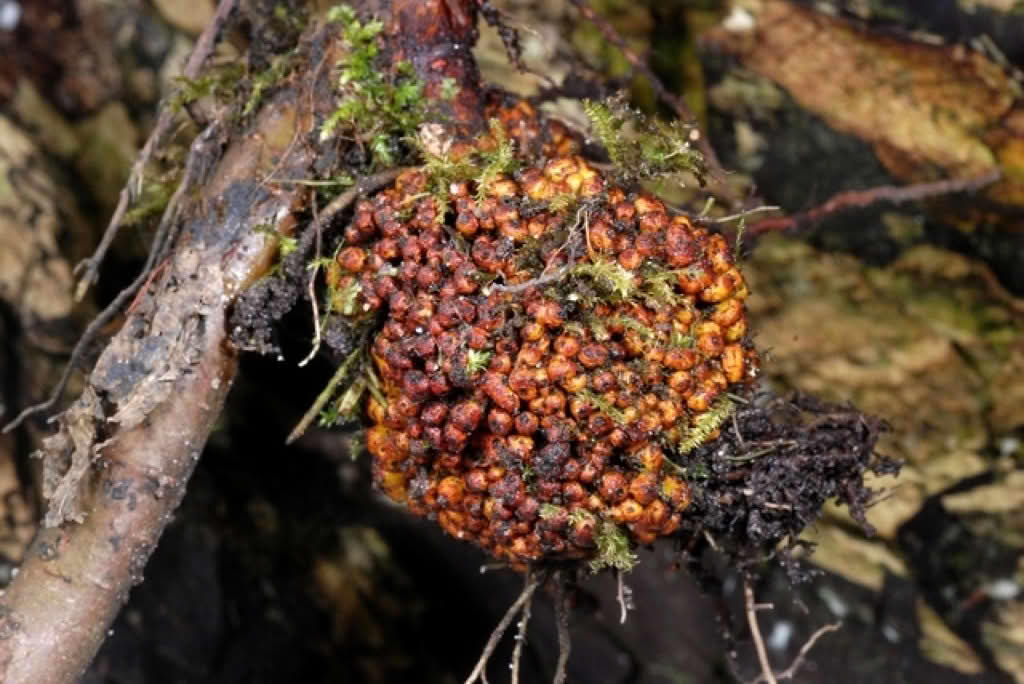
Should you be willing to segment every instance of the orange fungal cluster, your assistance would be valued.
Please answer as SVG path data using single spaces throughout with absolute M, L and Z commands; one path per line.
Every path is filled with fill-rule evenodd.
M 644 545 L 678 529 L 691 498 L 680 447 L 732 388 L 755 377 L 758 359 L 747 339 L 746 286 L 726 240 L 668 212 L 662 202 L 647 193 L 627 194 L 579 156 L 563 155 L 514 174 L 494 177 L 481 189 L 474 180 L 451 183 L 444 203 L 431 195 L 431 180 L 423 170 L 406 171 L 390 188 L 358 204 L 331 272 L 331 289 L 346 314 L 384 317 L 371 348 L 381 392 L 369 400 L 369 442 L 375 481 L 383 492 L 415 513 L 436 519 L 449 534 L 474 542 L 498 558 L 519 564 L 544 558 L 597 558 L 610 533 Z M 513 140 L 517 131 L 503 120 Z

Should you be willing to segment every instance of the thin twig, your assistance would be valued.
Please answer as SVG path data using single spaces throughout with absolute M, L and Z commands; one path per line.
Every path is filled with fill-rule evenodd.
M 712 176 L 720 182 L 724 181 L 725 173 L 717 156 L 708 139 L 698 127 L 696 117 L 682 98 L 669 91 L 659 78 L 641 57 L 633 52 L 611 24 L 593 10 L 586 0 L 571 0 L 583 17 L 594 25 L 610 44 L 618 48 L 630 64 L 647 78 L 658 97 L 672 107 L 683 122 L 693 127 L 691 135 L 703 156 Z
M 737 412 L 735 411 L 731 415 L 734 430 L 737 440 L 738 444 L 742 447 L 745 445 L 745 441 L 741 433 L 738 422 L 737 416 Z
M 557 254 L 568 245 L 569 251 L 565 264 L 551 272 L 545 273 L 521 283 L 509 285 L 489 285 L 485 292 L 518 293 L 550 283 L 559 281 L 565 277 L 576 264 L 577 251 L 576 253 L 577 232 L 581 221 L 589 225 L 589 212 L 585 211 L 587 207 L 581 207 L 577 213 L 574 225 L 570 228 L 569 233 L 565 241 L 552 256 L 552 261 Z
M 81 262 L 74 268 L 74 276 L 80 276 L 75 289 L 75 301 L 81 301 L 90 286 L 97 281 L 99 269 L 121 226 L 121 222 L 130 202 L 141 193 L 142 180 L 145 168 L 155 151 L 162 143 L 170 129 L 175 113 L 170 107 L 164 106 L 152 131 L 132 167 L 128 179 L 120 193 L 118 202 L 100 242 L 92 255 Z M 182 72 L 185 79 L 195 79 L 206 60 L 212 53 L 225 24 L 240 0 L 221 0 L 212 21 L 208 23 L 199 38 Z
M 400 175 L 414 167 L 395 167 L 381 172 L 360 178 L 354 185 L 330 202 L 321 213 L 319 222 L 320 226 L 327 225 L 339 213 L 345 209 L 361 196 L 377 190 L 393 181 Z
M 319 268 L 319 261 L 322 249 L 322 229 L 336 216 L 347 208 L 361 196 L 377 190 L 393 181 L 402 173 L 412 167 L 396 167 L 359 179 L 354 185 L 330 202 L 322 212 L 318 212 L 314 198 L 313 207 L 313 219 L 300 237 L 300 244 L 308 245 L 311 238 L 315 241 L 315 255 L 308 284 L 308 291 L 313 311 L 314 331 L 314 341 L 310 353 L 297 365 L 304 366 L 319 352 L 322 337 L 320 326 L 318 306 L 315 294 L 315 281 Z
M 961 192 L 975 191 L 999 180 L 1002 176 L 998 169 L 979 176 L 963 179 L 949 179 L 935 182 L 921 183 L 904 186 L 881 186 L 864 190 L 851 190 L 838 193 L 830 198 L 823 204 L 808 211 L 788 216 L 763 219 L 753 224 L 748 231 L 750 235 L 756 236 L 767 232 L 792 230 L 843 209 L 866 206 L 881 201 L 896 203 L 921 200 L 943 195 Z
M 843 625 L 840 621 L 822 626 L 816 631 L 801 648 L 789 667 L 785 670 L 775 675 L 777 680 L 792 680 L 803 665 L 807 655 L 821 637 L 828 633 L 836 631 Z M 759 684 L 766 681 L 763 673 L 748 684 Z
M 298 363 L 298 367 L 303 367 L 316 356 L 320 348 L 322 338 L 319 311 L 315 288 L 316 279 L 319 269 L 322 250 L 322 227 L 319 217 L 315 193 L 312 200 L 313 225 L 315 232 L 315 252 L 308 284 L 308 292 L 311 304 L 314 329 L 314 342 L 308 355 Z
M 518 598 L 509 608 L 490 636 L 476 665 L 466 680 L 464 684 L 473 684 L 478 681 L 487 684 L 486 667 L 490 658 L 496 649 L 502 637 L 515 618 L 522 611 L 525 604 L 530 601 L 540 584 L 540 575 L 531 569 L 525 574 L 524 587 Z
M 777 684 L 777 680 L 771 667 L 756 616 L 756 606 L 752 587 L 748 578 L 744 578 L 744 592 L 745 612 L 762 672 L 762 676 L 767 684 Z
M 2 433 L 9 433 L 30 416 L 50 410 L 59 402 L 72 374 L 85 355 L 89 346 L 106 325 L 118 315 L 124 305 L 130 301 L 138 290 L 149 282 L 155 265 L 165 257 L 175 242 L 178 226 L 177 207 L 186 189 L 195 183 L 199 175 L 198 160 L 205 152 L 205 145 L 218 129 L 218 125 L 212 122 L 192 143 L 181 181 L 170 199 L 159 224 L 147 259 L 138 276 L 125 288 L 90 322 L 77 341 L 61 376 L 47 400 L 28 407 L 2 429 Z
M 555 574 L 555 595 L 556 599 L 555 614 L 558 638 L 559 654 L 553 679 L 553 684 L 565 684 L 569 672 L 567 667 L 571 648 L 571 637 L 569 629 L 570 610 L 569 595 L 566 589 L 567 580 L 560 572 Z
M 285 443 L 290 445 L 305 432 L 331 398 L 338 386 L 351 372 L 352 365 L 363 353 L 362 347 L 366 342 L 367 336 L 364 332 L 354 350 L 339 366 L 323 390 L 318 395 L 313 404 L 305 413 L 287 437 Z
M 716 223 L 725 223 L 744 218 L 759 213 L 775 211 L 781 211 L 781 207 L 770 205 L 763 205 L 732 214 L 726 216 L 706 219 Z
M 532 601 L 527 601 L 524 605 L 517 631 L 511 664 L 511 684 L 519 684 L 519 677 L 522 654 L 526 640 L 528 625 L 530 620 L 532 609 Z
M 623 571 L 616 569 L 617 587 L 617 600 L 620 607 L 620 624 L 625 624 L 628 615 L 628 611 L 633 607 L 631 598 L 632 596 L 632 590 L 625 584 Z

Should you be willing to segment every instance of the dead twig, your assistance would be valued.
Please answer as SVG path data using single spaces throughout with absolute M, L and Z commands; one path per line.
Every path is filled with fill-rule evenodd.
M 511 664 L 511 684 L 519 684 L 519 678 L 522 653 L 526 640 L 528 625 L 530 620 L 532 609 L 532 601 L 527 601 L 524 605 L 517 631 Z
M 562 571 L 555 574 L 555 617 L 558 636 L 559 654 L 553 679 L 553 684 L 565 684 L 569 672 L 567 668 L 571 647 L 571 637 L 569 629 L 570 609 L 569 596 L 566 585 L 568 579 L 563 577 Z
M 632 590 L 624 583 L 624 572 L 620 570 L 616 570 L 617 588 L 617 600 L 620 607 L 620 624 L 625 624 L 628 615 L 628 611 L 633 608 L 632 597 Z
M 74 371 L 85 356 L 90 345 L 109 322 L 113 320 L 141 288 L 150 282 L 152 273 L 157 264 L 166 258 L 176 240 L 178 224 L 178 205 L 186 189 L 193 186 L 201 174 L 199 160 L 208 154 L 207 145 L 220 127 L 214 122 L 208 126 L 192 143 L 181 181 L 168 203 L 154 237 L 150 252 L 140 274 L 108 304 L 88 325 L 76 343 L 62 374 L 47 400 L 25 408 L 9 423 L 3 427 L 3 434 L 12 431 L 30 416 L 50 410 L 59 402 Z
M 761 670 L 761 674 L 746 684 L 776 684 L 780 680 L 793 680 L 795 676 L 803 665 L 808 654 L 820 638 L 826 634 L 838 630 L 842 623 L 838 622 L 825 625 L 815 631 L 802 647 L 787 669 L 777 673 L 772 670 L 761 633 L 758 624 L 756 614 L 757 610 L 771 609 L 773 604 L 759 604 L 755 602 L 753 591 L 748 577 L 743 580 L 745 611 Z
M 762 635 L 759 628 L 756 613 L 756 606 L 753 591 L 748 577 L 743 580 L 745 611 L 761 670 L 763 679 L 768 684 L 778 684 L 768 658 Z
M 1003 176 L 998 169 L 979 176 L 963 179 L 949 179 L 935 182 L 921 183 L 904 186 L 881 186 L 864 190 L 851 190 L 838 193 L 821 205 L 810 210 L 789 216 L 766 218 L 755 223 L 748 228 L 748 233 L 754 237 L 768 232 L 794 230 L 828 215 L 844 209 L 867 206 L 882 201 L 897 203 L 916 201 L 953 193 L 974 191 L 998 181 Z
M 127 181 L 122 189 L 115 209 L 100 241 L 93 254 L 75 267 L 74 274 L 79 280 L 75 289 L 75 301 L 81 301 L 90 286 L 97 281 L 99 269 L 111 245 L 119 230 L 125 213 L 131 201 L 140 194 L 144 171 L 156 149 L 161 145 L 170 130 L 175 114 L 171 107 L 163 107 L 155 125 L 132 167 Z M 202 32 L 182 72 L 185 79 L 196 79 L 206 60 L 212 53 L 227 21 L 238 5 L 239 0 L 221 0 L 212 20 Z
M 722 217 L 710 218 L 703 218 L 703 214 L 699 219 L 707 220 L 716 223 L 725 223 L 745 218 L 755 214 L 776 211 L 781 211 L 781 207 L 770 205 L 763 205 Z
M 795 658 L 787 669 L 775 675 L 777 680 L 793 680 L 795 676 L 803 665 L 807 655 L 821 637 L 828 633 L 836 631 L 842 626 L 842 622 L 835 622 L 821 627 L 811 635 L 807 642 L 803 645 Z M 748 684 L 759 684 L 766 681 L 762 673 Z
M 313 358 L 319 350 L 322 338 L 318 306 L 315 291 L 315 281 L 319 271 L 322 246 L 322 229 L 336 216 L 346 209 L 361 196 L 375 191 L 390 183 L 411 167 L 396 167 L 360 179 L 350 188 L 330 202 L 320 213 L 313 201 L 313 219 L 300 238 L 300 244 L 307 245 L 304 249 L 308 249 L 308 245 L 311 238 L 315 243 L 315 252 L 307 289 L 310 298 L 313 315 L 314 331 L 314 340 L 311 350 L 307 356 L 297 364 L 302 368 Z
M 361 196 L 375 191 L 394 181 L 397 177 L 406 171 L 410 170 L 414 167 L 396 167 L 358 179 L 354 185 L 330 202 L 320 214 L 320 218 L 316 226 L 311 225 L 307 230 L 313 229 L 318 230 L 332 221 L 334 217 L 349 206 Z
M 569 251 L 565 265 L 548 273 L 546 267 L 544 272 L 536 278 L 532 278 L 524 282 L 510 285 L 489 285 L 488 292 L 515 293 L 521 292 L 544 285 L 562 280 L 576 264 L 577 255 L 577 231 L 582 220 L 589 228 L 589 214 L 584 206 L 577 213 L 574 225 L 570 228 L 568 236 L 563 244 L 558 248 L 549 261 L 549 265 L 559 253 L 568 246 Z M 589 237 L 589 229 L 586 233 Z
M 465 684 L 473 684 L 478 681 L 487 684 L 486 667 L 504 634 L 513 621 L 523 610 L 524 605 L 532 600 L 533 596 L 541 582 L 539 574 L 531 569 L 526 572 L 524 583 L 524 588 L 516 600 L 509 608 L 490 636 L 475 667 L 465 681 Z
M 315 193 L 312 199 L 312 210 L 313 216 L 312 225 L 315 232 L 315 241 L 314 256 L 310 276 L 308 282 L 308 294 L 311 302 L 314 331 L 314 340 L 308 355 L 297 364 L 300 368 L 304 366 L 315 357 L 319 350 L 322 338 L 319 311 L 315 288 L 316 278 L 319 270 L 322 251 L 322 226 L 320 222 Z
M 353 366 L 363 354 L 362 350 L 369 336 L 368 329 L 359 339 L 354 349 L 340 365 L 325 387 L 286 438 L 285 443 L 290 444 L 301 437 L 327 404 L 334 394 L 337 388 L 350 374 Z

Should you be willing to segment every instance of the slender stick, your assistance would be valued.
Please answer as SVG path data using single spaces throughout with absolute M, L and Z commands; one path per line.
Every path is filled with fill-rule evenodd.
M 497 647 L 502 637 L 515 618 L 522 611 L 525 604 L 530 601 L 540 584 L 540 575 L 531 569 L 526 574 L 524 582 L 524 588 L 516 600 L 509 608 L 490 636 L 476 665 L 465 681 L 465 684 L 473 684 L 478 681 L 487 682 L 486 675 L 486 666 Z
M 836 631 L 843 625 L 840 621 L 835 623 L 827 624 L 817 629 L 808 640 L 801 648 L 789 667 L 776 675 L 776 679 L 781 680 L 792 680 L 803 665 L 807 655 L 821 637 L 828 633 Z M 765 680 L 763 673 L 748 684 L 759 684 Z
M 90 286 L 98 279 L 99 269 L 120 228 L 122 219 L 132 199 L 140 193 L 143 173 L 154 152 L 162 143 L 171 128 L 175 112 L 169 107 L 163 107 L 155 125 L 132 167 L 128 179 L 120 193 L 118 202 L 100 242 L 92 255 L 78 264 L 73 273 L 80 276 L 75 292 L 75 301 L 81 301 Z M 221 0 L 212 21 L 208 23 L 199 38 L 183 70 L 183 76 L 188 79 L 196 79 L 207 58 L 212 54 L 222 30 L 238 4 L 239 0 Z
M 570 610 L 569 595 L 566 589 L 567 579 L 560 572 L 555 575 L 555 595 L 556 601 L 555 612 L 559 649 L 559 654 L 553 679 L 553 684 L 565 684 L 568 674 L 568 664 L 571 648 L 571 637 L 569 629 Z
M 777 680 L 771 667 L 756 616 L 756 606 L 753 592 L 749 579 L 744 578 L 744 590 L 745 612 L 754 643 L 758 659 L 762 672 L 762 676 L 767 684 L 777 684 Z
M 828 215 L 847 208 L 862 207 L 881 201 L 896 203 L 921 200 L 943 195 L 977 190 L 999 180 L 1002 176 L 998 169 L 985 174 L 969 178 L 944 180 L 935 182 L 921 183 L 904 186 L 883 186 L 862 190 L 849 190 L 838 193 L 819 206 L 807 211 L 789 216 L 766 218 L 753 223 L 748 230 L 749 235 L 756 236 L 766 232 L 791 230 L 820 219 Z
M 177 207 L 186 189 L 192 186 L 199 176 L 199 158 L 208 154 L 207 145 L 218 129 L 217 124 L 211 124 L 192 143 L 181 182 L 170 200 L 155 234 L 147 260 L 138 276 L 109 303 L 88 325 L 79 338 L 59 379 L 47 400 L 25 408 L 9 423 L 3 427 L 2 432 L 7 433 L 15 429 L 26 419 L 32 415 L 50 410 L 59 402 L 73 373 L 95 339 L 108 323 L 116 317 L 124 305 L 145 285 L 150 281 L 152 272 L 158 262 L 164 259 L 173 246 L 177 224 Z
M 532 609 L 532 601 L 527 601 L 524 605 L 518 627 L 511 665 L 511 684 L 519 684 L 519 675 L 523 649 L 526 641 L 528 625 L 530 620 Z

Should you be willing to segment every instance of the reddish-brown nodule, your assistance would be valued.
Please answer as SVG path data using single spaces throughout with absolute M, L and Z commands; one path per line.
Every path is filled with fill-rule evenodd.
M 746 338 L 745 286 L 726 241 L 676 215 L 647 193 L 626 194 L 578 155 L 558 153 L 575 140 L 559 131 L 545 131 L 533 109 L 505 102 L 490 105 L 508 136 L 529 149 L 522 172 L 493 179 L 479 198 L 475 182 L 452 183 L 445 203 L 429 194 L 430 180 L 417 169 L 357 208 L 350 240 L 339 260 L 363 284 L 355 310 L 370 313 L 381 309 L 387 319 L 374 341 L 374 360 L 387 406 L 371 398 L 369 445 L 378 487 L 419 514 L 435 516 L 449 533 L 477 544 L 498 558 L 518 563 L 549 557 L 592 558 L 596 531 L 604 520 L 622 526 L 634 542 L 647 543 L 677 530 L 691 499 L 690 488 L 670 471 L 670 452 L 724 393 L 751 378 L 757 366 L 756 354 Z M 609 269 L 632 284 L 626 295 L 609 286 L 599 269 Z M 387 303 L 364 294 L 377 291 L 383 278 L 393 290 Z M 549 205 L 555 197 L 575 197 L 574 209 Z M 454 216 L 437 216 L 447 206 Z

